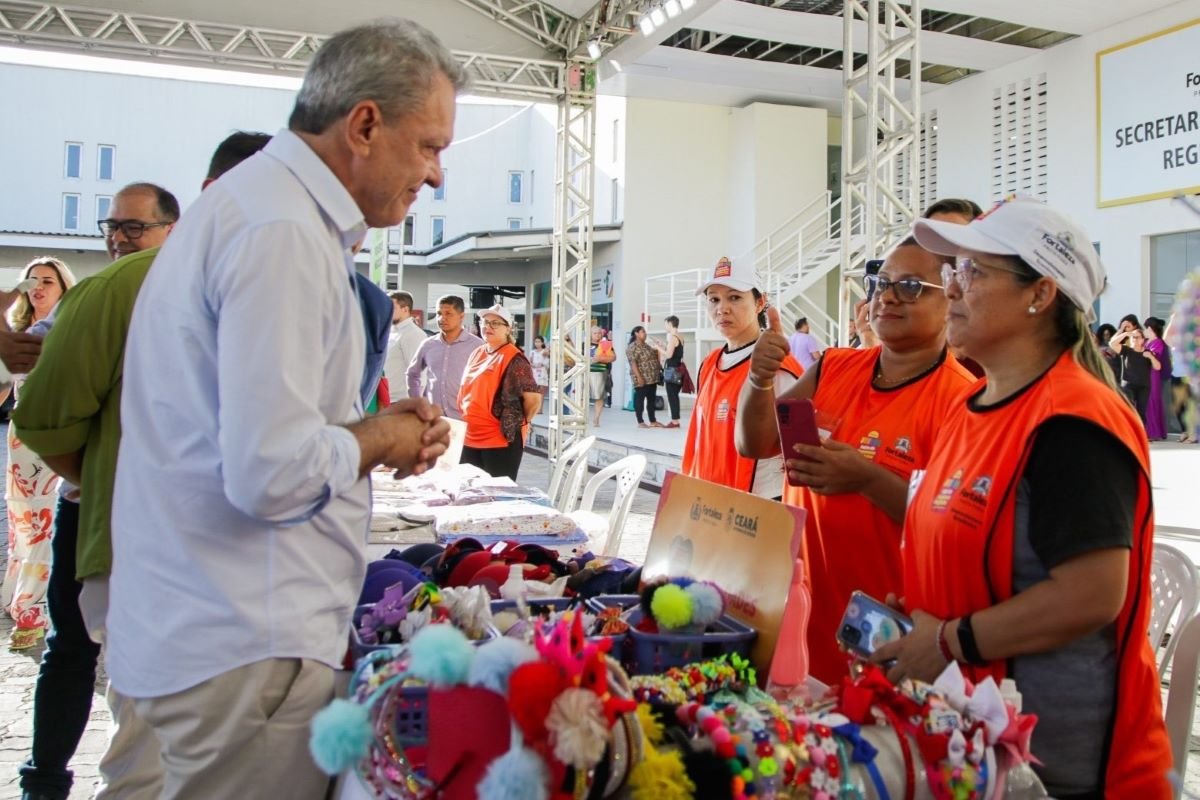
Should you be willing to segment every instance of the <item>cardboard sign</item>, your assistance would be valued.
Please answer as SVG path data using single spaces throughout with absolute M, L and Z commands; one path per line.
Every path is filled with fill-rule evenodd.
M 713 483 L 669 472 L 663 485 L 642 576 L 644 581 L 659 577 L 687 577 L 715 582 L 726 595 L 727 613 L 759 631 L 750 659 L 765 680 L 779 634 L 795 561 L 802 539 L 806 511 Z

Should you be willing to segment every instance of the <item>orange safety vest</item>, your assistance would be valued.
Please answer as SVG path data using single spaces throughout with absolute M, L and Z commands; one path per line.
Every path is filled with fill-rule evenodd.
M 1113 718 L 1106 735 L 1105 796 L 1111 799 L 1167 800 L 1171 793 L 1164 774 L 1173 761 L 1163 720 L 1158 675 L 1147 633 L 1151 608 L 1150 587 L 1153 523 L 1148 444 L 1139 418 L 1121 398 L 1075 362 L 1069 350 L 1032 386 L 1004 406 L 981 413 L 970 410 L 964 395 L 946 418 L 931 460 L 911 499 L 905 521 L 903 551 L 906 602 L 909 608 L 922 609 L 944 620 L 961 616 L 1004 602 L 1013 595 L 1013 545 L 1018 486 L 1040 425 L 1052 417 L 1072 416 L 1093 422 L 1120 440 L 1136 458 L 1141 468 L 1125 601 L 1116 622 L 1117 668 Z M 978 667 L 964 666 L 964 673 L 975 682 L 990 674 L 999 682 L 1009 669 L 1005 660 Z
M 681 469 L 683 474 L 749 492 L 753 486 L 758 460 L 741 456 L 737 451 L 735 440 L 736 420 L 739 395 L 750 370 L 749 356 L 729 370 L 720 370 L 719 363 L 724 348 L 718 348 L 706 357 L 699 370 L 699 386 L 687 432 Z M 782 369 L 798 379 L 804 368 L 790 354 L 784 357 Z
M 503 377 L 510 363 L 521 352 L 514 344 L 508 343 L 490 353 L 486 345 L 479 346 L 471 355 L 464 371 L 458 397 L 462 418 L 467 424 L 464 445 L 475 448 L 488 449 L 507 447 L 510 443 L 504 436 L 499 418 L 493 413 L 493 405 L 497 394 L 501 389 Z
M 903 577 L 900 555 L 901 524 L 893 521 L 884 511 L 859 493 L 820 495 L 804 487 L 784 485 L 784 502 L 807 510 L 804 539 L 804 560 L 810 581 L 812 606 L 807 635 L 810 673 L 828 685 L 837 685 L 847 674 L 848 657 L 837 647 L 837 629 L 852 592 L 858 590 L 882 601 L 889 592 L 901 595 Z M 861 455 L 908 481 L 913 470 L 923 468 L 928 461 L 936 432 L 954 400 L 976 379 L 948 352 L 937 366 L 915 380 L 887 390 L 871 386 L 881 347 L 863 350 L 828 349 L 820 362 L 819 382 L 812 402 L 827 417 L 840 418 L 831 438 L 857 447 Z

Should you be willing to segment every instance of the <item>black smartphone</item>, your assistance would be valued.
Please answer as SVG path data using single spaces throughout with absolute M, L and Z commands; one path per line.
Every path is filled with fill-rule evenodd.
M 838 640 L 847 649 L 867 659 L 876 649 L 884 644 L 894 641 L 911 632 L 913 624 L 911 619 L 881 602 L 859 591 L 852 594 L 838 630 Z
M 865 262 L 865 275 L 870 276 L 877 275 L 881 269 L 885 259 L 870 259 Z M 874 286 L 870 284 L 866 298 L 869 303 L 873 296 Z

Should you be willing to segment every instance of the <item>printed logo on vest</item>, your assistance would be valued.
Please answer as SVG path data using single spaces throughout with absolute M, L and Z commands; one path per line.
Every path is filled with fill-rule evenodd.
M 962 496 L 967 500 L 981 507 L 986 506 L 988 497 L 992 484 L 992 480 L 991 476 L 985 475 L 979 475 L 972 483 L 969 489 L 962 492 Z
M 935 512 L 944 512 L 955 491 L 958 489 L 962 482 L 963 471 L 960 467 L 945 482 L 933 501 L 932 507 Z
M 875 455 L 881 444 L 881 440 L 878 431 L 872 430 L 860 440 L 859 453 L 870 460 L 874 460 Z
M 728 399 L 722 399 L 718 405 L 716 415 L 716 422 L 724 422 L 728 420 L 730 413 L 730 404 Z
M 911 454 L 912 448 L 911 439 L 906 436 L 899 436 L 891 447 L 886 448 L 885 452 L 892 457 L 909 464 L 914 464 L 915 460 Z

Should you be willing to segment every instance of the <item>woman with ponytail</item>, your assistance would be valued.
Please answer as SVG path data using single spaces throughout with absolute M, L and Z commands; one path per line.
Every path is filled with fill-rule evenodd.
M 914 480 L 904 526 L 904 602 L 916 625 L 911 634 L 876 651 L 880 664 L 895 658 L 889 677 L 933 680 L 952 658 L 970 679 L 1014 677 L 1026 712 L 1038 715 L 1031 748 L 1042 764 L 1037 770 L 1051 796 L 1059 798 L 1168 798 L 1171 754 L 1164 727 L 1155 657 L 1148 640 L 1153 523 L 1148 444 L 1139 418 L 1117 389 L 1087 327 L 1094 302 L 1105 286 L 1105 272 L 1087 234 L 1072 221 L 1033 199 L 1005 200 L 966 227 L 921 219 L 913 231 L 922 247 L 954 258 L 942 270 L 948 301 L 947 340 L 981 365 L 986 377 L 955 404 L 943 422 L 924 476 Z

